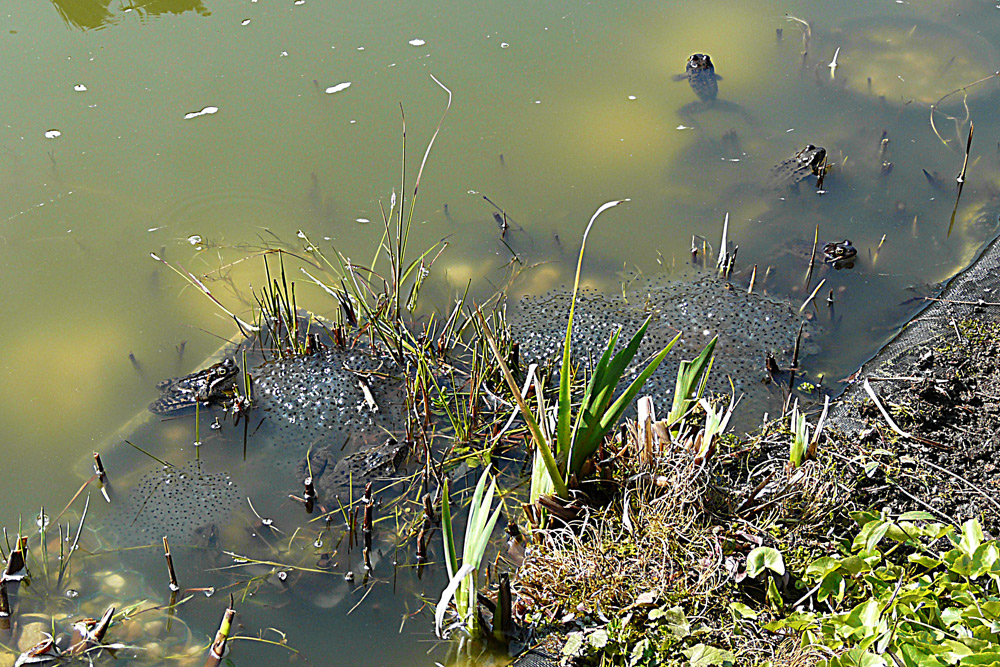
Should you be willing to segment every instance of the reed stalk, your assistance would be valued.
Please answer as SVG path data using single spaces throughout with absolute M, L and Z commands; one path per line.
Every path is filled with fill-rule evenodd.
M 231 593 L 229 605 L 225 611 L 219 628 L 214 639 L 203 667 L 217 667 L 219 666 L 226 651 L 226 647 L 232 627 L 233 620 L 235 616 L 234 599 Z

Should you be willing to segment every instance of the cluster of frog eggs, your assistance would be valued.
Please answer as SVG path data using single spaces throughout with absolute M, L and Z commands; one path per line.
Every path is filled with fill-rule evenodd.
M 575 305 L 572 343 L 575 356 L 591 355 L 595 360 L 606 348 L 610 336 L 621 326 L 618 349 L 623 348 L 649 315 L 653 317 L 626 380 L 634 378 L 648 359 L 664 347 L 680 332 L 681 337 L 647 384 L 643 393 L 653 396 L 658 410 L 669 409 L 680 360 L 694 358 L 714 336 L 719 335 L 715 360 L 709 379 L 709 389 L 726 393 L 730 391 L 729 379 L 747 402 L 766 402 L 771 392 L 761 382 L 765 372 L 764 359 L 771 352 L 783 369 L 789 365 L 800 319 L 787 302 L 778 302 L 707 276 L 694 281 L 645 279 L 634 284 L 628 295 L 628 302 L 589 291 L 580 292 Z M 526 362 L 558 359 L 561 354 L 572 293 L 560 290 L 541 297 L 524 299 L 510 318 L 513 339 L 520 342 L 522 360 Z M 816 350 L 806 343 L 800 351 L 800 357 Z
M 227 473 L 208 473 L 195 461 L 181 467 L 168 467 L 148 472 L 131 491 L 128 496 L 117 502 L 115 511 L 108 518 L 107 523 L 118 535 L 120 546 L 128 547 L 159 544 L 164 535 L 178 545 L 195 541 L 197 528 L 223 522 L 241 502 L 241 491 Z
M 353 435 L 397 430 L 402 422 L 402 404 L 398 397 L 400 382 L 391 379 L 393 369 L 389 362 L 360 352 L 325 349 L 315 354 L 281 361 L 259 368 L 254 374 L 255 401 L 265 419 L 256 440 L 265 440 L 289 455 L 279 457 L 277 465 L 296 464 L 308 447 L 334 443 L 339 447 Z M 361 386 L 361 374 L 377 407 L 371 407 Z

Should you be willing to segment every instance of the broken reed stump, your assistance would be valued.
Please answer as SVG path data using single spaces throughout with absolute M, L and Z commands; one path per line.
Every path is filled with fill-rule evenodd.
M 7 582 L 4 580 L 0 580 L 0 641 L 7 643 L 11 637 L 12 633 L 12 622 L 11 624 L 12 614 L 7 589 Z
M 167 537 L 163 536 L 163 546 L 169 577 L 169 586 L 170 590 L 175 592 L 180 589 L 176 576 Z
M 111 624 L 115 610 L 115 606 L 109 606 L 99 621 L 90 618 L 82 619 L 73 624 L 71 643 L 67 653 L 73 656 L 82 656 L 86 654 L 93 648 L 101 644 Z
M 94 466 L 94 471 L 97 476 L 100 486 L 101 492 L 107 503 L 111 503 L 112 490 L 108 476 L 100 456 L 99 452 L 93 452 Z
M 20 581 L 24 579 L 27 573 L 26 567 L 25 556 L 28 538 L 25 536 L 18 536 L 14 548 L 9 555 L 5 569 L 0 579 L 9 585 L 8 592 L 16 595 Z
M 226 651 L 226 647 L 235 614 L 233 594 L 230 594 L 230 600 L 229 605 L 225 611 L 218 631 L 210 648 L 205 662 L 203 667 L 217 667 L 219 666 Z
M 311 515 L 313 512 L 318 495 L 315 489 L 312 476 L 308 476 L 303 480 L 304 488 L 303 502 L 306 512 Z
M 372 568 L 370 558 L 370 554 L 372 543 L 373 508 L 374 502 L 372 490 L 373 484 L 370 480 L 366 485 L 362 502 L 364 505 L 364 514 L 362 526 L 364 567 L 369 572 Z

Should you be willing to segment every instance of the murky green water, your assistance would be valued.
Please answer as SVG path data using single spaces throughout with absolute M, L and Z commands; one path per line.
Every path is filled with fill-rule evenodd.
M 239 2 L 58 0 L 5 7 L 0 52 L 4 65 L 0 155 L 0 272 L 4 326 L 0 333 L 0 450 L 7 456 L 0 520 L 9 526 L 41 504 L 61 506 L 81 482 L 72 465 L 154 399 L 156 380 L 190 370 L 236 330 L 217 308 L 148 255 L 152 251 L 214 281 L 211 287 L 228 306 L 246 313 L 248 286 L 261 284 L 260 260 L 230 265 L 277 238 L 291 243 L 299 229 L 355 258 L 369 258 L 379 238 L 379 205 L 398 184 L 401 104 L 405 107 L 411 174 L 447 100 L 432 74 L 454 91 L 454 102 L 421 184 L 414 248 L 448 236 L 451 246 L 436 267 L 441 301 L 472 277 L 482 293 L 510 259 L 483 194 L 504 208 L 523 231 L 510 231 L 504 240 L 527 264 L 554 260 L 526 274 L 516 290 L 538 293 L 563 283 L 586 219 L 606 199 L 632 198 L 603 218 L 587 249 L 590 281 L 613 292 L 621 268 L 651 273 L 688 261 L 692 234 L 716 241 L 727 210 L 741 268 L 777 266 L 764 288 L 801 302 L 801 264 L 780 249 L 811 238 L 818 223 L 822 242 L 851 238 L 861 257 L 855 269 L 822 274 L 838 295 L 833 319 L 824 304 L 817 314 L 830 333 L 818 370 L 840 379 L 870 355 L 919 304 L 899 305 L 965 265 L 994 228 L 969 222 L 984 210 L 995 224 L 1000 183 L 996 79 L 969 89 L 967 106 L 976 127 L 969 177 L 951 236 L 947 234 L 967 126 L 936 117 L 943 144 L 929 125 L 929 103 L 1000 68 L 1000 12 L 993 3 L 969 2 L 437 3 L 433 5 L 254 1 Z M 379 664 L 429 648 L 428 617 L 411 619 L 397 636 L 401 610 L 418 606 L 413 597 L 385 595 L 346 618 L 344 608 L 313 616 L 292 641 L 320 665 L 331 652 L 355 664 Z M 762 188 L 766 170 L 808 143 L 824 145 L 834 166 L 821 197 L 810 191 L 775 193 Z M 741 109 L 678 113 L 696 99 L 687 85 L 670 81 L 693 51 L 710 53 L 722 77 L 719 98 Z M 300 285 L 300 300 L 320 311 L 329 306 L 318 289 Z M 881 178 L 879 144 L 887 130 L 892 174 Z M 961 93 L 944 100 L 941 111 L 965 119 Z M 813 24 L 808 55 L 802 56 L 802 29 L 786 12 Z M 944 174 L 946 192 L 931 189 L 920 169 Z M 242 645 L 238 664 L 271 664 L 253 661 L 257 646 Z M 722 136 L 732 128 L 740 141 L 738 152 Z M 288 615 L 272 621 L 287 629 Z

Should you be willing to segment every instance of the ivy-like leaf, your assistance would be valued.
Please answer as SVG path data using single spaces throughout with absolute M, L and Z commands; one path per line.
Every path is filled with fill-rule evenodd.
M 755 579 L 766 569 L 770 570 L 781 577 L 785 572 L 785 567 L 781 553 L 776 549 L 769 547 L 756 547 L 747 555 L 747 575 Z
M 721 667 L 729 667 L 735 664 L 735 656 L 732 652 L 703 644 L 698 644 L 681 652 L 689 658 L 690 667 L 708 667 L 712 666 Z

